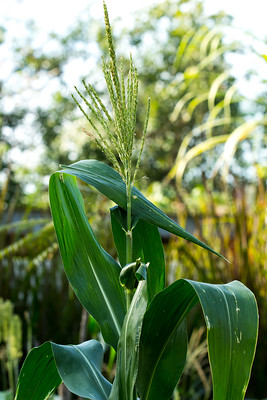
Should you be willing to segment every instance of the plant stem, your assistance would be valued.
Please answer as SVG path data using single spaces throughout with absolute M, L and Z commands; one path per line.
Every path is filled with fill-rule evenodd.
M 126 264 L 131 263 L 132 261 L 132 236 L 131 215 L 131 184 L 128 180 L 126 187 L 127 207 L 127 221 L 126 242 Z M 127 311 L 129 308 L 131 303 L 132 297 L 132 291 L 128 289 L 126 291 Z
M 126 262 L 127 264 L 132 262 L 132 236 L 131 217 L 131 196 L 130 192 L 128 195 L 128 189 L 127 191 L 127 223 L 126 242 Z

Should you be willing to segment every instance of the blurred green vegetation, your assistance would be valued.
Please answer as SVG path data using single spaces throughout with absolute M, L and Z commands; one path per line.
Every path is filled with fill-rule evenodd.
M 266 289 L 267 279 L 267 254 L 266 250 L 267 236 L 266 212 L 267 208 L 266 177 L 262 169 L 257 168 L 258 172 L 257 182 L 248 184 L 236 180 L 233 185 L 222 185 L 221 190 L 214 190 L 213 182 L 203 177 L 203 184 L 195 187 L 190 191 L 186 191 L 180 187 L 176 190 L 180 200 L 176 203 L 177 212 L 184 225 L 194 226 L 194 234 L 202 240 L 210 244 L 230 261 L 229 266 L 205 252 L 200 251 L 189 243 L 171 237 L 166 247 L 167 266 L 169 266 L 168 277 L 169 281 L 185 276 L 190 279 L 220 283 L 236 279 L 241 281 L 251 289 L 257 298 L 260 317 L 260 331 L 258 345 L 248 393 L 252 398 L 261 398 L 266 395 L 264 387 L 264 382 L 267 367 L 266 360 L 267 341 L 266 343 L 267 313 Z
M 10 300 L 3 301 L 0 297 L 0 363 L 1 367 L 0 378 L 1 385 L 5 391 L 9 390 L 14 391 L 16 382 L 18 377 L 19 367 L 19 361 L 22 356 L 22 325 L 19 316 L 13 313 L 13 305 Z
M 224 28 L 232 24 L 231 18 L 222 13 L 206 18 L 203 12 L 203 3 L 189 0 L 172 1 L 168 0 L 136 16 L 134 27 L 114 32 L 119 54 L 132 52 L 138 69 L 140 82 L 139 108 L 136 135 L 140 137 L 144 117 L 145 99 L 151 96 L 151 112 L 148 135 L 137 185 L 149 198 L 185 227 L 228 259 L 229 265 L 201 249 L 177 238 L 162 235 L 165 246 L 168 269 L 168 281 L 182 277 L 216 283 L 239 279 L 254 292 L 259 305 L 260 319 L 260 336 L 248 396 L 259 399 L 267 396 L 265 381 L 267 370 L 267 271 L 266 118 L 266 88 L 253 99 L 248 99 L 241 95 L 227 59 L 230 54 L 244 52 L 244 44 L 225 40 Z M 71 99 L 65 73 L 73 61 L 82 64 L 90 60 L 87 73 L 77 78 L 76 84 L 83 78 L 93 84 L 105 99 L 104 83 L 97 80 L 100 75 L 100 52 L 106 52 L 103 26 L 94 20 L 88 9 L 88 14 L 74 24 L 69 33 L 63 38 L 51 32 L 44 46 L 36 47 L 32 34 L 38 35 L 38 27 L 28 22 L 28 37 L 13 46 L 14 67 L 6 81 L 0 82 L 0 148 L 1 162 L 0 185 L 0 298 L 11 300 L 23 323 L 23 351 L 48 339 L 65 344 L 78 341 L 84 335 L 88 338 L 98 334 L 98 329 L 92 319 L 87 320 L 64 275 L 49 211 L 47 191 L 48 176 L 60 163 L 69 164 L 82 158 L 96 158 L 102 161 L 103 155 L 81 130 L 87 125 Z M 207 364 L 207 355 L 199 315 L 196 309 L 195 318 L 199 325 L 199 331 L 192 331 L 189 360 L 177 399 L 209 399 L 211 395 L 211 379 Z M 98 238 L 105 249 L 115 256 L 109 220 L 109 202 L 90 188 L 82 186 L 88 217 Z M 33 102 L 27 103 L 23 97 L 18 101 L 18 91 L 23 94 L 30 85 Z M 31 156 L 30 150 L 38 153 L 38 162 L 32 167 L 28 160 Z M 112 356 L 107 354 L 107 375 L 112 376 Z M 5 44 L 5 30 L 3 26 L 0 42 Z M 11 108 L 5 105 L 11 98 L 15 99 Z M 42 102 L 43 94 L 48 100 Z M 47 86 L 51 88 L 47 96 Z

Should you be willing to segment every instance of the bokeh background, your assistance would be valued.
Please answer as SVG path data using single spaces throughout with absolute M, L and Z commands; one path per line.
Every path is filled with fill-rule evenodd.
M 147 96 L 151 98 L 151 110 L 147 138 L 137 184 L 146 196 L 181 225 L 229 259 L 231 265 L 181 239 L 161 232 L 166 254 L 168 284 L 180 277 L 222 284 L 237 278 L 253 291 L 258 301 L 260 316 L 260 335 L 247 398 L 267 399 L 266 377 L 267 373 L 267 200 L 266 189 L 267 167 L 266 131 L 267 85 L 267 56 L 266 7 L 264 1 L 242 2 L 225 2 L 182 0 L 126 2 L 107 0 L 117 54 L 127 60 L 131 52 L 138 70 L 140 86 L 136 136 L 140 137 L 145 114 Z M 37 2 L 29 0 L 0 0 L 0 222 L 0 392 L 13 390 L 22 361 L 29 350 L 47 340 L 68 344 L 99 336 L 98 324 L 81 308 L 64 275 L 49 209 L 48 194 L 49 175 L 63 164 L 70 164 L 83 158 L 94 158 L 107 162 L 94 143 L 81 130 L 90 128 L 71 97 L 75 85 L 82 91 L 82 79 L 93 84 L 105 102 L 106 95 L 100 57 L 107 54 L 101 0 L 79 0 L 67 3 L 60 0 Z M 188 362 L 175 399 L 212 399 L 212 385 L 207 359 L 204 322 L 196 308 L 188 321 L 190 339 Z M 116 258 L 109 219 L 110 203 L 91 188 L 81 185 L 89 220 L 102 246 Z M 107 351 L 105 373 L 112 379 L 114 372 L 114 355 Z M 61 398 L 67 398 L 68 394 L 61 394 Z

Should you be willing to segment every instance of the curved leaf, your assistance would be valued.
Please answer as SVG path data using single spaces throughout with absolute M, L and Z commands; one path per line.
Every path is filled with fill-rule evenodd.
M 78 396 L 84 397 L 93 400 L 107 400 L 111 390 L 112 385 L 102 376 L 101 371 L 103 360 L 103 347 L 97 340 L 91 340 L 78 345 L 67 345 L 67 346 L 51 343 L 53 352 L 59 375 L 69 390 Z
M 25 360 L 19 375 L 16 393 L 15 400 L 42 400 L 47 399 L 60 384 L 61 384 L 62 380 L 57 370 L 50 342 L 46 342 L 38 347 L 32 349 Z
M 61 173 L 73 175 L 93 186 L 111 200 L 113 201 L 122 208 L 126 210 L 126 190 L 125 183 L 119 174 L 109 166 L 96 160 L 84 160 L 73 164 L 65 168 Z M 144 195 L 133 186 L 132 193 L 132 214 L 139 217 L 143 220 L 159 227 L 196 244 L 223 258 L 225 258 L 181 227 L 143 196 Z
M 91 340 L 76 346 L 72 345 L 61 346 L 51 342 L 46 342 L 40 346 L 32 349 L 28 355 L 24 363 L 20 372 L 15 400 L 45 400 L 60 384 L 63 381 L 69 390 L 76 395 L 85 397 L 92 400 L 107 400 L 112 386 L 101 374 L 101 370 L 103 359 L 103 348 L 101 344 L 95 340 Z
M 137 389 L 141 399 L 157 400 L 168 400 L 171 396 L 183 370 L 186 358 L 187 342 L 187 334 L 182 323 L 184 318 L 197 302 L 197 298 L 194 292 L 182 279 L 174 283 L 156 295 L 150 304 L 144 316 L 140 344 L 140 350 L 137 383 Z
M 50 205 L 54 224 L 65 271 L 71 285 L 79 300 L 87 310 L 97 321 L 100 325 L 101 331 L 106 342 L 116 348 L 126 310 L 126 304 L 124 291 L 119 282 L 120 267 L 115 261 L 100 245 L 95 237 L 85 214 L 83 200 L 77 187 L 76 178 L 66 175 L 62 178 L 60 173 L 56 173 L 51 176 L 49 186 Z
M 207 327 L 208 333 L 207 337 L 209 356 L 213 379 L 214 400 L 243 400 L 248 383 L 256 346 L 258 327 L 258 314 L 255 298 L 251 291 L 239 282 L 235 281 L 225 285 L 215 285 L 180 279 L 155 296 L 144 316 L 140 345 L 139 367 L 137 381 L 137 387 L 141 400 L 168 400 L 171 396 L 174 389 L 180 377 L 185 362 L 184 345 L 183 341 L 174 340 L 174 334 L 180 326 L 185 317 L 196 303 L 200 301 Z
M 225 285 L 213 285 L 191 281 L 187 281 L 197 293 L 204 315 L 207 328 L 207 335 L 209 356 L 213 380 L 213 396 L 214 400 L 243 400 L 249 380 L 256 347 L 258 328 L 258 313 L 256 301 L 252 292 L 244 285 L 241 282 L 235 281 Z

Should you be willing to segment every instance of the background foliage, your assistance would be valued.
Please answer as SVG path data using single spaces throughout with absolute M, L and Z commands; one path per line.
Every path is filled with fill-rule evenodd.
M 168 281 L 183 277 L 217 283 L 238 279 L 245 284 L 255 293 L 260 309 L 260 337 L 248 395 L 255 398 L 267 397 L 265 382 L 267 367 L 266 252 L 267 229 L 266 224 L 266 122 L 264 118 L 266 107 L 265 88 L 251 101 L 239 93 L 236 80 L 227 61 L 229 54 L 244 51 L 244 43 L 226 41 L 224 31 L 231 22 L 231 17 L 221 14 L 206 19 L 201 2 L 169 0 L 149 9 L 145 15 L 137 16 L 133 28 L 115 31 L 118 50 L 122 55 L 132 50 L 138 69 L 140 82 L 139 109 L 146 109 L 146 97 L 151 97 L 151 108 L 149 130 L 137 184 L 148 197 L 181 224 L 232 262 L 227 268 L 211 255 L 180 240 L 162 233 L 167 253 Z M 86 125 L 69 94 L 66 72 L 72 63 L 88 65 L 88 72 L 77 78 L 76 84 L 90 73 L 90 80 L 103 96 L 103 82 L 98 80 L 100 68 L 99 51 L 105 51 L 104 28 L 88 14 L 76 22 L 64 38 L 51 32 L 44 46 L 36 47 L 33 39 L 39 30 L 32 22 L 28 23 L 28 36 L 24 43 L 20 39 L 13 47 L 14 66 L 9 78 L 0 84 L 0 144 L 1 162 L 0 185 L 0 245 L 0 297 L 12 301 L 23 322 L 23 344 L 24 352 L 30 347 L 51 339 L 65 343 L 76 342 L 85 335 L 89 338 L 97 335 L 98 329 L 91 317 L 88 323 L 63 274 L 54 232 L 48 210 L 47 177 L 61 164 L 69 164 L 83 158 L 104 159 L 94 143 L 81 132 Z M 201 328 L 203 324 L 196 310 L 195 317 L 201 329 L 197 332 L 193 331 L 189 348 L 192 353 L 180 395 L 182 399 L 209 398 L 211 385 Z M 83 187 L 89 219 L 103 247 L 115 256 L 110 230 L 108 214 L 109 203 L 90 188 Z M 33 149 L 38 156 L 33 169 L 30 162 L 19 162 L 23 154 L 29 159 Z M 136 135 L 141 136 L 144 115 L 138 115 Z M 107 373 L 112 378 L 112 355 L 107 354 Z M 5 27 L 2 26 L 0 46 L 5 44 Z M 25 101 L 30 92 L 31 101 Z M 3 388 L 3 376 L 0 383 Z

